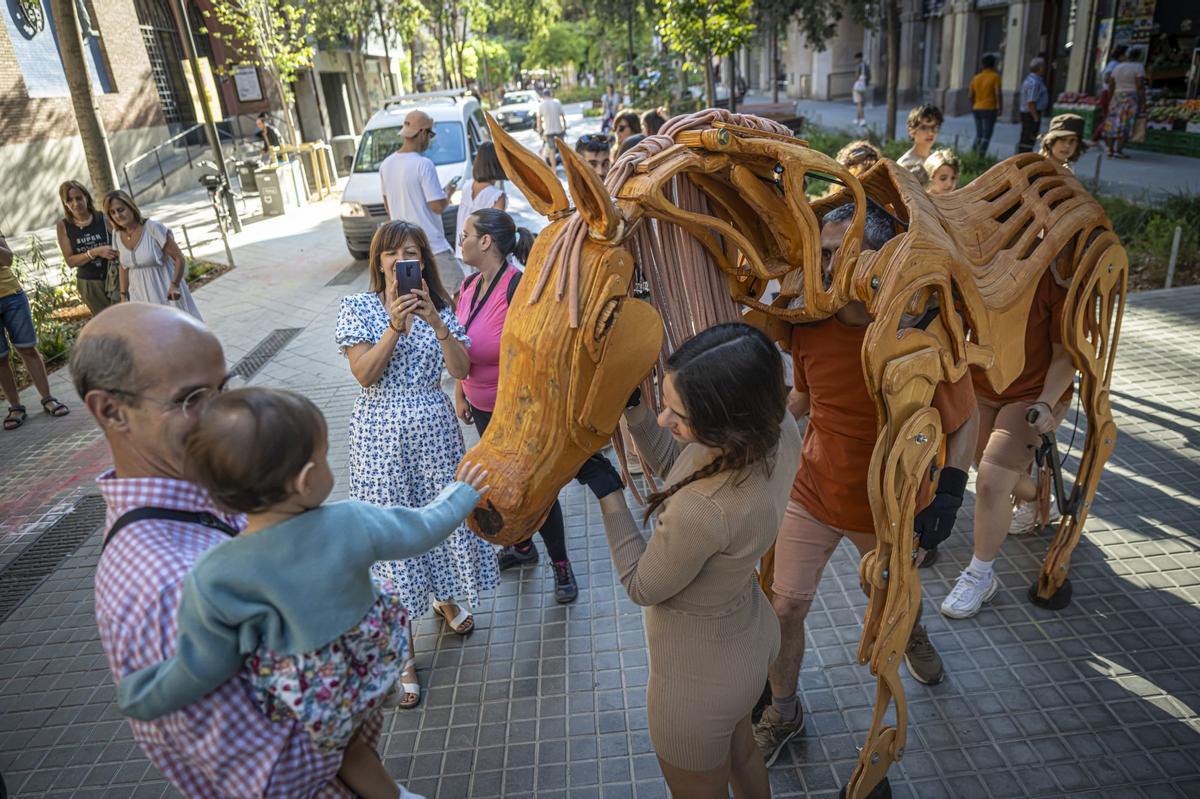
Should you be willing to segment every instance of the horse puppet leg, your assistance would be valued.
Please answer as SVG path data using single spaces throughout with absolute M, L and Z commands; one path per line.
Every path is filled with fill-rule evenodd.
M 1081 376 L 1080 400 L 1087 415 L 1088 427 L 1076 481 L 1039 575 L 1029 590 L 1030 600 L 1038 606 L 1057 610 L 1066 607 L 1070 600 L 1071 590 L 1068 574 L 1071 554 L 1079 542 L 1105 464 L 1116 446 L 1117 431 L 1112 415 L 1109 391 L 1127 290 L 1128 264 L 1127 254 L 1111 231 L 1105 231 L 1090 242 L 1078 264 L 1064 305 L 1062 340 Z

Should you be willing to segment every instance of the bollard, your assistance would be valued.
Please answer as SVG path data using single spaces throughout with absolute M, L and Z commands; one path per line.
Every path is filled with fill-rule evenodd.
M 1165 288 L 1171 288 L 1173 283 L 1181 240 L 1182 230 L 1181 226 L 1176 226 L 1174 233 L 1173 242 L 1170 255 L 1166 279 Z
M 195 259 L 186 224 L 184 223 L 180 223 L 185 241 L 185 246 L 188 252 L 188 257 L 194 261 Z
M 1098 152 L 1093 179 L 1093 192 L 1099 191 L 1100 179 L 1101 163 L 1104 157 L 1103 153 Z

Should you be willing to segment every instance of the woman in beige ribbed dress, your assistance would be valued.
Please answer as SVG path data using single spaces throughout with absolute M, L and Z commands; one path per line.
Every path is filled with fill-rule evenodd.
M 786 408 L 780 355 L 766 335 L 744 324 L 727 324 L 708 329 L 683 344 L 669 359 L 663 385 L 664 408 L 657 421 L 643 404 L 627 409 L 625 419 L 645 465 L 666 479 L 667 489 L 652 496 L 645 520 L 657 510 L 657 521 L 647 541 L 619 490 L 600 500 L 614 564 L 632 601 L 643 606 L 650 658 L 648 693 L 649 731 L 671 794 L 682 799 L 726 799 L 730 784 L 737 799 L 770 796 L 766 768 L 753 738 L 750 715 L 779 647 L 779 626 L 771 607 L 757 585 L 755 566 L 774 541 L 798 465 L 801 436 Z

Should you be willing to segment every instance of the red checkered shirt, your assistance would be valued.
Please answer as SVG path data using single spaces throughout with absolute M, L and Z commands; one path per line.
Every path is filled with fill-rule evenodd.
M 320 754 L 298 722 L 273 722 L 261 712 L 246 681 L 239 675 L 196 703 L 151 722 L 129 720 L 135 738 L 158 769 L 189 799 L 336 797 L 353 797 L 334 781 L 342 756 Z M 155 519 L 131 523 L 105 548 L 96 570 L 95 603 L 100 637 L 115 679 L 170 657 L 176 648 L 176 615 L 184 576 L 203 552 L 226 538 L 223 533 L 200 525 Z M 107 529 L 123 514 L 140 506 L 215 513 L 240 530 L 245 520 L 219 513 L 205 490 L 185 481 L 162 478 L 116 478 L 111 470 L 97 480 L 107 504 Z M 377 744 L 382 719 L 377 713 L 362 730 L 373 746 Z

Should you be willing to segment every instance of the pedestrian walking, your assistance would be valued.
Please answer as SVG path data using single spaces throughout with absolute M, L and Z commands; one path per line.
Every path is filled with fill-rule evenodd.
M 160 222 L 144 217 L 129 194 L 121 190 L 114 190 L 107 195 L 104 202 L 104 213 L 115 232 L 114 241 L 120 262 L 119 281 L 121 300 L 157 304 L 173 304 L 198 319 L 202 318 L 187 286 L 184 257 L 170 230 Z
M 625 111 L 618 114 L 614 123 L 614 132 L 618 151 L 625 141 L 632 136 L 642 134 L 641 121 L 637 113 L 633 111 Z
M 781 647 L 769 675 L 772 698 L 755 729 L 755 736 L 769 768 L 788 742 L 804 728 L 804 711 L 796 694 L 805 647 L 805 623 L 826 564 L 843 539 L 849 539 L 861 557 L 878 546 L 868 487 L 872 454 L 876 441 L 875 407 L 861 370 L 846 366 L 861 359 L 867 327 L 873 321 L 864 304 L 854 301 L 823 322 L 794 327 L 791 343 L 795 386 L 789 397 L 789 409 L 796 418 L 809 417 L 801 458 L 775 546 L 773 605 L 781 624 Z M 937 545 L 949 536 L 965 490 L 978 417 L 973 389 L 966 375 L 955 384 L 939 383 L 931 399 L 946 437 L 945 458 L 935 484 L 930 476 L 919 485 L 913 533 L 921 545 L 915 556 L 919 565 L 936 558 Z M 936 684 L 944 678 L 944 666 L 923 625 L 917 622 L 910 632 L 903 655 L 911 677 L 924 684 Z M 844 204 L 826 213 L 821 222 L 821 246 L 836 258 L 854 215 L 854 204 Z M 895 222 L 880 206 L 868 204 L 861 249 L 879 251 L 895 234 Z
M 1021 129 L 1016 154 L 1032 152 L 1040 127 L 1042 117 L 1046 114 L 1050 106 L 1050 94 L 1043 77 L 1045 69 L 1045 59 L 1036 56 L 1029 64 L 1029 72 L 1022 83 L 1020 90 L 1020 119 Z
M 409 651 L 406 611 L 397 596 L 380 593 L 371 582 L 370 569 L 376 560 L 416 556 L 445 540 L 462 522 L 486 491 L 483 469 L 472 466 L 422 509 L 384 508 L 353 501 L 324 504 L 335 482 L 328 458 L 328 429 L 323 415 L 309 399 L 291 392 L 255 387 L 232 391 L 213 400 L 186 441 L 187 471 L 224 511 L 246 514 L 246 525 L 239 535 L 215 546 L 198 560 L 186 579 L 177 612 L 177 640 L 173 656 L 120 678 L 118 704 L 123 714 L 146 722 L 159 719 L 201 699 L 241 672 L 252 687 L 254 699 L 266 718 L 299 721 L 318 751 L 345 752 L 338 777 L 364 799 L 392 799 L 399 794 L 397 783 L 360 733 L 364 718 L 392 694 Z
M 1107 83 L 1111 98 L 1105 129 L 1107 153 L 1110 158 L 1125 159 L 1129 157 L 1124 151 L 1124 146 L 1132 136 L 1135 122 L 1145 105 L 1145 70 L 1140 60 L 1140 50 L 1130 49 L 1121 55 L 1118 62 L 1108 74 Z
M 543 98 L 536 115 L 536 128 L 543 141 L 542 150 L 542 157 L 551 168 L 555 167 L 559 159 L 555 146 L 555 141 L 565 138 L 567 127 L 567 121 L 562 104 L 552 96 L 552 91 L 548 87 L 542 91 Z
M 377 229 L 369 253 L 369 291 L 344 297 L 335 329 L 336 342 L 361 388 L 349 425 L 350 498 L 385 506 L 421 507 L 434 499 L 443 486 L 452 481 L 466 447 L 450 400 L 440 388 L 443 368 L 458 380 L 469 373 L 468 337 L 455 316 L 422 228 L 409 222 L 389 222 Z M 400 594 L 412 619 L 424 616 L 432 604 L 453 632 L 464 636 L 475 627 L 471 608 L 478 603 L 480 594 L 498 586 L 499 576 L 493 548 L 463 525 L 445 542 L 419 557 L 379 562 L 372 571 L 388 592 Z M 398 293 L 397 262 L 418 261 L 423 287 L 403 296 Z M 403 708 L 414 707 L 421 699 L 415 667 L 405 670 Z
M 993 565 L 1008 535 L 1035 531 L 1034 510 L 1037 488 L 1029 473 L 1043 435 L 1052 435 L 1065 416 L 1072 395 L 1075 367 L 1061 340 L 1062 316 L 1068 289 L 1056 279 L 1053 269 L 1046 270 L 1038 283 L 1025 330 L 1025 365 L 1020 375 L 1000 392 L 995 390 L 981 371 L 971 369 L 980 411 L 980 422 L 974 452 L 976 467 L 973 558 L 941 605 L 941 613 L 951 619 L 964 619 L 976 615 L 998 590 L 999 582 Z
M 602 111 L 601 134 L 607 134 L 610 132 L 617 113 L 621 103 L 621 96 L 616 93 L 614 84 L 609 82 L 606 93 L 601 97 Z
M 106 219 L 96 211 L 91 194 L 83 184 L 74 180 L 67 180 L 59 186 L 59 198 L 65 214 L 56 225 L 57 240 L 65 262 L 76 270 L 76 284 L 80 297 L 94 316 L 106 308 L 120 301 L 118 267 L 118 252 L 112 245 L 112 232 Z
M 472 178 L 467 180 L 461 187 L 461 194 L 457 214 L 455 249 L 455 256 L 462 262 L 462 236 L 466 220 L 477 210 L 484 208 L 493 208 L 503 211 L 507 205 L 507 198 L 503 184 L 507 177 L 497 156 L 494 144 L 486 141 L 478 149 L 472 167 Z
M 799 456 L 800 436 L 796 423 L 786 412 L 782 364 L 778 350 L 765 334 L 745 324 L 732 323 L 711 327 L 687 341 L 668 358 L 663 379 L 663 410 L 656 419 L 636 393 L 623 417 L 646 467 L 665 479 L 667 488 L 650 496 L 642 524 L 655 517 L 652 535 L 647 541 L 619 489 L 600 497 L 600 506 L 616 572 L 632 601 L 643 608 L 650 667 L 647 691 L 647 710 L 651 742 L 671 794 L 678 797 L 725 797 L 731 783 L 737 797 L 769 797 L 768 775 L 754 740 L 751 714 L 771 664 L 779 650 L 779 624 L 755 577 L 756 565 L 773 544 Z
M 862 53 L 855 53 L 855 79 L 852 85 L 852 97 L 856 107 L 856 117 L 855 124 L 860 127 L 866 127 L 865 110 L 866 94 L 871 81 L 871 75 L 869 66 L 864 59 Z
M 969 85 L 969 97 L 972 107 L 976 133 L 973 145 L 973 151 L 982 156 L 987 154 L 997 119 L 1002 110 L 1001 76 L 996 69 L 996 55 L 989 53 L 982 57 L 980 70 L 973 77 Z
M 934 151 L 926 160 L 924 166 L 928 179 L 926 190 L 929 194 L 935 195 L 945 194 L 956 190 L 961 170 L 961 161 L 953 151 L 947 148 Z
M 411 223 L 421 228 L 430 246 L 441 283 L 452 296 L 457 293 L 463 277 L 462 269 L 446 237 L 441 215 L 449 205 L 449 197 L 457 186 L 459 178 L 455 177 L 445 187 L 439 184 L 436 168 L 431 159 L 423 155 L 436 135 L 432 118 L 422 110 L 413 110 L 406 115 L 401 130 L 402 146 L 381 162 L 379 171 L 385 208 L 391 220 Z
M 602 181 L 606 178 L 611 167 L 613 138 L 605 134 L 585 134 L 576 141 L 575 150 L 595 171 Z
M 50 394 L 47 370 L 37 346 L 37 336 L 28 299 L 18 278 L 12 268 L 14 256 L 4 237 L 0 234 L 0 387 L 9 406 L 3 424 L 4 430 L 9 431 L 19 428 L 27 419 L 27 409 L 20 401 L 19 390 L 10 360 L 10 346 L 15 349 L 41 399 L 44 412 L 56 418 L 69 414 L 69 408 Z
M 1108 60 L 1097 79 L 1098 85 L 1099 103 L 1096 114 L 1092 142 L 1097 143 L 1105 136 L 1106 122 L 1110 108 L 1112 95 L 1108 83 L 1108 78 L 1114 68 L 1121 62 L 1127 51 L 1127 46 L 1123 44 L 1115 46 Z
M 177 620 L 185 579 L 204 553 L 245 528 L 245 517 L 220 510 L 205 489 L 185 478 L 185 442 L 207 405 L 226 385 L 228 367 L 219 340 L 197 319 L 170 307 L 124 302 L 107 310 L 86 324 L 72 351 L 70 368 L 73 384 L 107 439 L 114 467 L 96 481 L 107 505 L 106 537 L 95 573 L 95 612 L 101 642 L 115 681 L 176 654 Z M 190 797 L 275 796 L 350 799 L 354 796 L 337 778 L 344 752 L 319 750 L 296 719 L 268 719 L 253 698 L 253 688 L 242 671 L 192 704 L 153 721 L 129 720 L 132 735 L 150 760 L 182 796 Z M 383 716 L 377 711 L 369 713 L 360 727 L 360 740 L 376 748 Z
M 911 172 L 918 180 L 923 188 L 927 184 L 928 178 L 924 168 L 924 162 L 931 154 L 944 120 L 943 113 L 939 107 L 927 104 L 911 109 L 907 119 L 907 129 L 913 146 L 897 160 L 897 164 Z
M 1087 144 L 1084 140 L 1085 120 L 1080 116 L 1073 114 L 1062 114 L 1051 119 L 1048 131 L 1043 137 L 1038 153 L 1073 173 L 1073 165 L 1087 149 Z
M 457 307 L 457 317 L 471 341 L 469 372 L 456 386 L 456 414 L 465 423 L 474 425 L 481 436 L 485 433 L 495 408 L 500 376 L 501 333 L 522 274 L 521 270 L 533 245 L 533 235 L 525 228 L 518 228 L 507 213 L 494 209 L 481 209 L 468 218 L 461 242 L 465 263 L 479 271 L 466 279 Z M 556 499 L 539 531 L 551 563 L 556 601 L 563 604 L 574 602 L 578 595 L 578 585 L 568 554 L 562 508 Z M 599 496 L 621 487 L 621 480 L 613 466 L 604 456 L 597 454 L 586 461 L 576 478 Z M 530 539 L 504 548 L 498 554 L 499 570 L 538 563 L 540 555 Z

